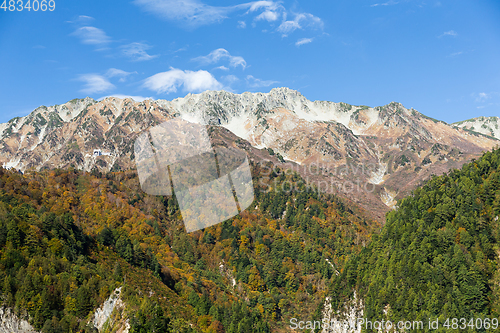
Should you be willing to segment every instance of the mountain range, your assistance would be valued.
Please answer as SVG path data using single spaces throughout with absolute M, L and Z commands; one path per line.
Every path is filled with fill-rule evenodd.
M 311 102 L 296 91 L 280 87 L 266 94 L 207 92 L 170 101 L 108 98 L 98 101 L 88 98 L 50 107 L 39 107 L 31 114 L 0 125 L 1 163 L 11 171 L 0 168 L 0 286 L 2 297 L 0 332 L 204 332 L 208 333 L 291 332 L 297 320 L 356 324 L 355 319 L 428 322 L 438 320 L 443 328 L 448 318 L 494 317 L 500 313 L 498 259 L 500 199 L 499 185 L 500 149 L 486 152 L 497 145 L 494 118 L 480 118 L 453 124 L 435 120 L 395 102 L 376 108 L 328 102 Z M 143 131 L 175 117 L 207 125 L 213 147 L 245 150 L 250 162 L 255 198 L 249 208 L 227 221 L 186 234 L 176 197 L 143 193 L 135 166 L 135 140 Z M 347 331 L 340 328 L 323 328 L 322 333 Z M 292 186 L 296 191 L 268 190 Z
M 394 102 L 378 107 L 359 106 L 325 101 L 310 101 L 297 91 L 286 88 L 276 88 L 267 93 L 251 93 L 235 94 L 224 91 L 209 91 L 172 100 L 145 100 L 137 103 L 134 99 L 109 97 L 99 101 L 89 98 L 73 100 L 61 105 L 39 107 L 27 116 L 13 119 L 0 125 L 0 162 L 4 167 L 18 169 L 22 171 L 72 167 L 86 171 L 115 171 L 134 168 L 134 141 L 142 131 L 174 117 L 179 117 L 192 122 L 221 127 L 218 135 L 233 144 L 245 142 L 251 159 L 258 162 L 270 158 L 280 166 L 294 170 L 326 192 L 339 193 L 366 208 L 375 219 L 382 220 L 386 212 L 395 206 L 396 200 L 405 196 L 431 176 L 455 168 L 498 145 L 500 134 L 497 123 L 498 118 L 479 118 L 452 124 L 430 118 L 415 110 Z

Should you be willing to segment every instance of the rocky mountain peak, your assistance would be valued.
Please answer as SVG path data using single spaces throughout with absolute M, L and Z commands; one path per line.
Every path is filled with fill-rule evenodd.
M 325 101 L 310 101 L 299 92 L 288 88 L 276 88 L 267 93 L 250 93 L 236 94 L 224 91 L 208 91 L 171 100 L 146 100 L 139 102 L 126 98 L 109 97 L 99 101 L 88 98 L 70 101 L 65 104 L 38 108 L 26 117 L 16 118 L 0 126 L 0 164 L 22 170 L 73 166 L 88 171 L 94 169 L 110 171 L 134 167 L 134 141 L 142 131 L 174 117 L 181 117 L 185 120 L 224 128 L 226 145 L 247 141 L 257 159 L 266 157 L 259 150 L 271 152 L 285 167 L 321 165 L 328 170 L 355 167 L 356 172 L 338 173 L 330 171 L 310 174 L 310 170 L 300 169 L 305 177 L 311 176 L 311 181 L 327 181 L 342 185 L 347 181 L 368 185 L 359 192 L 343 193 L 383 216 L 387 206 L 393 206 L 395 198 L 405 195 L 433 173 L 441 173 L 453 167 L 457 167 L 498 144 L 496 140 L 457 125 L 452 126 L 424 115 L 397 102 L 377 107 L 361 106 Z M 342 186 L 340 191 L 347 192 L 346 188 Z

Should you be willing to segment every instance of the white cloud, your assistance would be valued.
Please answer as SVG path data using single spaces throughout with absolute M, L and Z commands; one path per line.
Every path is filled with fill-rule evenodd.
M 398 1 L 390 0 L 384 3 L 376 3 L 371 5 L 371 7 L 384 6 L 395 5 L 399 3 Z
M 278 2 L 270 1 L 254 1 L 256 2 L 252 2 L 245 4 L 249 7 L 248 12 L 253 12 L 263 8 L 263 9 L 270 10 L 276 10 L 279 8 L 283 8 Z
M 255 16 L 255 21 L 263 20 L 269 22 L 274 22 L 278 20 L 282 15 L 285 20 L 286 16 L 286 9 L 279 2 L 267 1 L 255 1 L 257 2 L 248 3 L 249 8 L 246 14 L 254 12 L 260 10 L 264 11 L 256 17 Z
M 283 21 L 277 30 L 284 35 L 287 35 L 298 29 L 302 29 L 306 27 L 315 28 L 323 28 L 323 21 L 310 13 L 292 13 L 295 19 L 286 21 L 288 11 L 281 5 L 281 1 L 254 1 L 225 7 L 208 5 L 199 0 L 133 0 L 134 4 L 140 7 L 145 11 L 160 17 L 166 20 L 179 22 L 190 28 L 197 28 L 204 25 L 219 23 L 226 19 L 235 12 L 246 10 L 244 15 L 256 15 L 254 18 L 255 21 L 261 20 L 273 23 L 282 17 Z M 243 28 L 247 25 L 245 21 L 239 20 L 237 28 Z
M 239 56 L 232 56 L 226 49 L 220 48 L 211 52 L 206 56 L 202 56 L 191 59 L 200 62 L 204 64 L 213 64 L 218 62 L 221 60 L 229 60 L 229 67 L 234 67 L 241 66 L 244 70 L 247 64 L 243 57 Z
M 223 76 L 222 79 L 230 84 L 234 83 L 239 81 L 239 78 L 234 75 L 226 75 L 228 76 Z
M 71 21 L 66 21 L 66 23 L 71 23 L 81 25 L 79 26 L 88 25 L 92 20 L 93 22 L 94 18 L 90 16 L 83 15 L 79 15 L 75 20 Z
M 459 52 L 455 52 L 449 55 L 448 57 L 453 57 L 463 54 L 463 51 L 457 51 Z
M 101 45 L 109 43 L 111 39 L 103 30 L 92 26 L 85 26 L 79 28 L 71 34 L 76 36 L 81 39 L 82 43 L 86 44 L 95 45 Z
M 458 33 L 453 30 L 449 30 L 451 31 L 447 31 L 437 37 L 440 38 L 446 36 L 450 36 L 454 37 L 458 36 Z
M 319 18 L 309 13 L 299 13 L 294 15 L 294 19 L 282 22 L 278 28 L 278 32 L 281 32 L 283 37 L 287 36 L 291 33 L 298 29 L 302 29 L 306 27 L 310 28 L 323 29 L 323 21 Z
M 272 22 L 278 20 L 279 16 L 279 14 L 273 11 L 265 11 L 257 16 L 255 19 L 258 20 L 264 20 L 270 22 Z
M 226 18 L 229 13 L 237 9 L 234 7 L 220 7 L 207 5 L 197 0 L 134 0 L 133 3 L 141 7 L 145 11 L 159 16 L 168 20 L 180 21 L 191 27 L 198 27 L 204 25 L 220 22 Z
M 78 75 L 77 80 L 85 83 L 83 89 L 80 90 L 80 92 L 91 94 L 97 93 L 101 93 L 106 92 L 115 88 L 115 85 L 110 82 L 109 79 L 114 78 L 118 78 L 118 82 L 125 82 L 128 76 L 133 74 L 137 74 L 137 72 L 127 72 L 123 70 L 114 68 L 109 68 L 104 75 L 92 73 L 88 74 Z
M 287 36 L 290 33 L 296 30 L 301 28 L 301 27 L 297 20 L 296 22 L 295 20 L 293 21 L 285 21 L 278 27 L 278 31 L 282 33 L 283 36 Z
M 83 74 L 78 77 L 77 80 L 84 82 L 84 88 L 80 90 L 80 92 L 89 94 L 100 93 L 108 91 L 116 87 L 105 77 L 101 75 L 97 74 Z
M 158 73 L 146 79 L 143 85 L 145 87 L 160 94 L 166 94 L 176 92 L 179 87 L 183 86 L 183 90 L 189 92 L 201 92 L 207 90 L 218 90 L 222 88 L 222 86 L 208 71 L 200 70 L 195 72 L 191 71 L 185 71 L 171 67 L 169 71 Z
M 474 100 L 476 103 L 480 103 L 484 105 L 478 106 L 478 108 L 482 108 L 487 107 L 493 105 L 500 106 L 500 104 L 498 101 L 500 96 L 500 92 L 497 92 L 494 91 L 490 92 L 486 92 L 472 93 L 471 96 Z
M 478 94 L 478 98 L 481 100 L 485 100 L 489 98 L 490 96 L 487 95 L 489 94 L 482 92 Z
M 493 96 L 491 95 L 493 94 L 489 94 L 484 92 L 479 92 L 481 93 L 473 93 L 472 96 L 473 97 L 475 98 L 475 101 L 480 103 L 484 102 Z
M 228 71 L 230 69 L 228 68 L 227 67 L 222 65 L 223 66 L 216 67 L 216 69 L 219 69 L 224 71 Z
M 302 38 L 300 39 L 294 44 L 298 47 L 305 44 L 311 43 L 313 40 L 313 38 Z
M 112 97 L 118 98 L 121 99 L 130 98 L 137 102 L 141 102 L 148 99 L 154 99 L 153 97 L 149 97 L 137 96 L 121 94 L 113 94 L 111 95 L 105 96 L 98 99 L 100 101 L 107 98 Z
M 230 59 L 230 66 L 233 67 L 241 66 L 244 70 L 246 67 L 246 62 L 243 57 L 239 56 L 231 56 Z
M 246 76 L 246 80 L 249 86 L 253 88 L 266 87 L 267 87 L 273 84 L 278 83 L 278 81 L 267 80 L 263 80 L 256 78 L 251 75 Z
M 130 44 L 121 46 L 122 52 L 124 55 L 130 58 L 134 61 L 145 61 L 153 59 L 157 57 L 159 55 L 150 55 L 145 51 L 151 48 L 151 46 L 147 44 L 143 43 L 135 42 Z
M 137 72 L 128 72 L 118 69 L 114 68 L 110 68 L 106 73 L 106 77 L 110 78 L 117 77 L 118 77 L 120 82 L 125 82 L 127 77 L 133 74 L 137 74 Z
M 84 15 L 80 15 L 77 20 L 77 22 L 89 22 L 94 20 L 94 18 L 90 16 Z
M 183 47 L 178 49 L 172 52 L 175 54 L 176 53 L 183 52 L 188 50 L 188 47 Z

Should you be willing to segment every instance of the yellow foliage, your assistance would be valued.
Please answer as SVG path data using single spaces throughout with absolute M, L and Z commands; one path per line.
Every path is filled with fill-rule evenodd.
M 210 326 L 212 319 L 213 318 L 209 315 L 198 316 L 198 322 L 197 322 L 199 327 L 205 330 Z
M 52 238 L 49 242 L 48 244 L 51 250 L 54 254 L 57 254 L 62 251 L 63 247 L 63 246 L 62 242 L 58 239 L 56 238 Z
M 73 280 L 70 285 L 70 292 L 72 292 L 78 289 L 78 287 Z
M 266 253 L 268 252 L 268 248 L 263 244 L 257 244 L 255 248 L 255 251 L 257 255 L 261 255 Z
M 76 309 L 76 299 L 73 298 L 69 296 L 66 296 L 65 301 L 65 307 L 67 311 L 71 313 L 75 311 Z

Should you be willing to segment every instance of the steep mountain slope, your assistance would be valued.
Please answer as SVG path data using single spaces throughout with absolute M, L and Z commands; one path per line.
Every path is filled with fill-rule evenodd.
M 250 142 L 253 146 L 270 148 L 286 160 L 295 162 L 305 167 L 297 168 L 303 176 L 318 184 L 326 180 L 330 190 L 342 192 L 353 200 L 372 210 L 375 216 L 382 218 L 388 206 L 393 208 L 396 198 L 401 198 L 432 174 L 440 174 L 452 168 L 456 168 L 485 150 L 496 146 L 499 141 L 453 127 L 425 116 L 412 109 L 407 109 L 398 103 L 391 103 L 385 106 L 373 108 L 321 101 L 311 102 L 298 92 L 285 88 L 273 89 L 269 94 L 254 94 L 246 93 L 239 95 L 223 92 L 207 92 L 197 95 L 190 95 L 172 102 L 183 118 L 197 122 L 217 123 Z M 317 167 L 311 173 L 310 165 Z
M 61 167 L 73 165 L 83 169 L 89 171 L 95 166 L 102 170 L 109 170 L 118 162 L 124 160 L 130 161 L 130 156 L 133 151 L 133 143 L 138 133 L 161 121 L 165 121 L 169 116 L 169 112 L 149 100 L 142 103 L 136 103 L 132 100 L 128 99 L 123 100 L 114 98 L 109 98 L 102 102 L 97 102 L 91 99 L 87 98 L 83 100 L 74 100 L 62 105 L 50 107 L 39 107 L 26 117 L 15 118 L 0 127 L 0 150 L 2 154 L 2 162 L 7 167 L 12 167 L 22 170 Z M 110 154 L 99 159 L 93 156 L 94 148 Z M 132 166 L 129 161 L 127 165 Z
M 500 139 L 500 117 L 477 117 L 471 119 L 454 123 L 452 125 L 472 131 L 484 134 L 495 138 Z
M 134 168 L 133 142 L 141 131 L 173 117 L 181 117 L 192 122 L 220 126 L 232 132 L 222 135 L 228 140 L 247 140 L 252 147 L 247 151 L 252 159 L 259 161 L 262 154 L 258 150 L 266 148 L 285 166 L 296 170 L 309 182 L 315 183 L 323 192 L 340 193 L 370 209 L 375 217 L 382 220 L 386 211 L 393 207 L 396 199 L 402 197 L 433 174 L 440 174 L 452 168 L 460 167 L 463 163 L 499 143 L 494 139 L 434 120 L 396 103 L 374 108 L 322 101 L 311 102 L 298 92 L 285 88 L 276 88 L 267 93 L 244 93 L 239 95 L 221 91 L 210 91 L 173 100 L 149 100 L 139 103 L 129 99 L 108 98 L 98 102 L 90 99 L 74 100 L 59 106 L 38 108 L 27 117 L 16 118 L 0 126 L 0 162 L 5 166 L 22 170 L 73 166 L 88 171 L 94 168 L 104 171 Z M 94 155 L 94 149 L 100 149 L 101 154 Z
M 361 316 L 371 321 L 424 321 L 424 331 L 429 331 L 428 321 L 439 320 L 441 332 L 448 317 L 451 330 L 452 318 L 465 318 L 466 324 L 461 331 L 473 332 L 482 331 L 476 318 L 480 320 L 498 318 L 500 307 L 499 281 L 500 275 L 498 249 L 500 238 L 500 150 L 486 153 L 479 159 L 465 165 L 459 170 L 454 170 L 443 176 L 434 177 L 422 187 L 415 190 L 412 195 L 399 202 L 399 208 L 387 214 L 387 221 L 379 235 L 373 236 L 372 241 L 360 254 L 352 258 L 332 284 L 330 315 L 340 319 L 339 313 L 350 313 L 354 299 L 363 304 Z
M 349 257 L 358 252 L 380 224 L 365 218 L 362 210 L 333 195 L 318 194 L 314 189 L 308 189 L 298 174 L 289 175 L 270 164 L 253 166 L 253 176 L 257 197 L 250 209 L 224 223 L 188 234 L 184 230 L 175 198 L 147 195 L 140 190 L 138 176 L 132 171 L 112 172 L 103 176 L 98 172 L 86 173 L 72 169 L 58 170 L 29 171 L 24 174 L 0 168 L 0 286 L 2 305 L 16 310 L 18 315 L 43 332 L 95 332 L 93 325 L 98 323 L 92 314 L 120 287 L 123 309 L 112 314 L 114 321 L 108 323 L 108 332 L 128 325 L 131 332 L 202 332 L 209 333 L 285 332 L 290 317 L 303 313 L 311 316 L 326 294 L 328 282 Z M 286 184 L 298 190 L 291 192 L 279 191 Z

